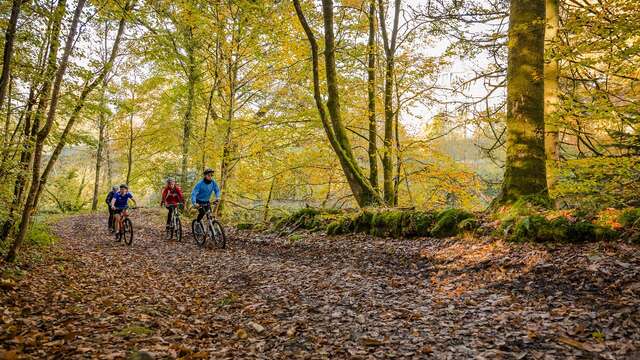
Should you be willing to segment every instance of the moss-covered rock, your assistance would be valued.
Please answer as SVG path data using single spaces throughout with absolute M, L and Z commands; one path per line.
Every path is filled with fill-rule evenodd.
M 289 227 L 293 227 L 297 229 L 313 230 L 324 230 L 328 224 L 334 220 L 341 214 L 341 210 L 314 208 L 303 208 L 287 216 L 285 216 L 277 220 L 273 227 L 277 230 L 280 230 Z
M 447 209 L 438 214 L 434 225 L 430 230 L 430 235 L 434 237 L 441 238 L 453 236 L 459 232 L 458 224 L 467 219 L 473 218 L 473 214 L 460 209 Z

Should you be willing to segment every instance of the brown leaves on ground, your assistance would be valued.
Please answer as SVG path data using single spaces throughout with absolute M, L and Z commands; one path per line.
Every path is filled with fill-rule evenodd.
M 111 359 L 134 358 L 323 358 L 503 358 L 507 359 L 586 358 L 640 358 L 640 249 L 620 243 L 548 248 L 538 245 L 512 245 L 493 241 L 437 240 L 388 240 L 359 236 L 326 237 L 321 235 L 306 235 L 292 240 L 251 233 L 232 233 L 227 250 L 201 249 L 193 245 L 190 233 L 182 243 L 163 241 L 160 224 L 150 220 L 156 216 L 141 212 L 133 218 L 136 234 L 132 247 L 117 243 L 106 231 L 103 217 L 77 216 L 60 221 L 55 228 L 61 241 L 17 283 L 3 280 L 0 298 L 0 358 L 92 358 Z

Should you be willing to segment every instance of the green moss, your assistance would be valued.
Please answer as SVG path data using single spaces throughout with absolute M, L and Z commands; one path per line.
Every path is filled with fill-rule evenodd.
M 40 222 L 33 224 L 29 230 L 27 234 L 27 239 L 29 243 L 39 246 L 49 245 L 54 244 L 55 238 L 52 234 L 50 229 L 47 224 Z
M 325 228 L 327 224 L 334 220 L 341 211 L 332 209 L 306 208 L 303 208 L 287 216 L 278 219 L 274 225 L 274 229 L 279 230 L 289 226 L 313 231 L 323 229 Z
M 609 241 L 614 240 L 620 237 L 620 233 L 617 231 L 610 228 L 597 226 L 599 227 L 596 227 L 594 232 L 595 238 L 597 241 Z
M 357 215 L 354 220 L 353 227 L 353 232 L 368 232 L 371 227 L 373 219 L 374 213 L 370 211 L 365 210 Z
M 466 219 L 472 218 L 474 214 L 458 209 L 447 209 L 438 214 L 436 221 L 430 231 L 431 236 L 441 238 L 453 236 L 458 233 L 458 224 Z
M 568 241 L 574 243 L 579 243 L 591 241 L 595 239 L 596 225 L 586 221 L 579 221 L 575 223 L 568 229 L 567 238 Z
M 619 221 L 622 226 L 626 228 L 640 227 L 640 208 L 631 208 L 633 209 L 628 209 L 621 214 L 619 218 Z
M 473 218 L 467 218 L 458 223 L 457 228 L 458 226 L 458 232 L 472 232 L 476 230 L 479 226 L 480 225 L 477 219 Z
M 142 326 L 132 325 L 134 326 L 128 326 L 115 333 L 115 335 L 124 337 L 128 336 L 137 335 L 148 335 L 153 333 L 153 330 Z
M 250 223 L 247 222 L 243 223 L 239 223 L 235 225 L 236 229 L 241 230 L 250 230 L 254 228 L 255 224 L 254 223 Z

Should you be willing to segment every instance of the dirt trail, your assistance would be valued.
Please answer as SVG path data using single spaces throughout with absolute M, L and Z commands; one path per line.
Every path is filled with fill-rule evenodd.
M 160 358 L 425 358 L 459 359 L 472 358 L 540 359 L 553 358 L 640 358 L 640 248 L 619 243 L 564 246 L 553 249 L 540 246 L 457 240 L 385 240 L 362 236 L 326 237 L 318 234 L 282 239 L 265 234 L 231 233 L 228 250 L 197 248 L 188 233 L 182 243 L 163 241 L 156 215 L 141 212 L 133 217 L 136 234 L 132 247 L 117 243 L 105 230 L 105 219 L 87 215 L 65 218 L 53 227 L 60 240 L 12 289 L 3 289 L 0 298 L 0 344 L 6 358 L 16 354 L 26 358 L 126 358 L 139 349 Z M 154 225 L 143 225 L 154 217 Z

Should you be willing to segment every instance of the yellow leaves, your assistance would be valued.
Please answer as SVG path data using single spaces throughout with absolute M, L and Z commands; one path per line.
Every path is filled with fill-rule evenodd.
M 248 333 L 243 328 L 239 328 L 235 333 L 235 336 L 240 339 L 245 339 L 248 337 Z
M 365 3 L 364 0 L 343 0 L 342 2 L 343 6 L 348 7 L 350 7 L 356 9 L 363 9 L 364 3 Z

